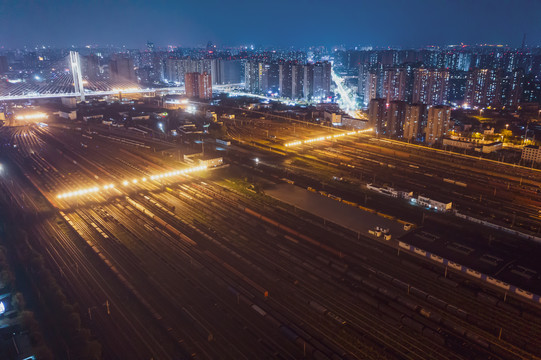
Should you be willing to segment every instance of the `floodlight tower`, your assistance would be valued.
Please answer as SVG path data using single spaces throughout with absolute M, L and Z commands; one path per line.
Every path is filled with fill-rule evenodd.
M 83 84 L 81 67 L 79 53 L 75 51 L 70 51 L 70 62 L 72 74 L 74 82 L 75 93 L 79 92 L 80 97 L 80 101 L 84 101 L 85 99 L 84 87 Z

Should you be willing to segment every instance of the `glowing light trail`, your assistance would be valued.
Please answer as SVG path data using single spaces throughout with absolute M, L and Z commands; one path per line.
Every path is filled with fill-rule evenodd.
M 66 199 L 89 194 L 96 193 L 102 190 L 110 190 L 115 188 L 115 184 L 111 184 L 100 187 L 96 187 L 81 189 L 69 192 L 64 193 L 57 195 L 57 199 Z M 151 176 L 149 180 L 154 180 L 158 181 L 175 176 L 180 176 L 207 169 L 207 165 L 202 165 L 194 167 L 181 170 L 178 170 Z M 125 180 L 121 184 L 125 187 L 131 185 L 136 185 L 139 183 L 139 179 L 132 179 L 131 181 Z M 140 178 L 141 182 L 147 182 L 147 177 Z
M 320 141 L 330 140 L 346 136 L 349 136 L 367 132 L 371 132 L 374 129 L 370 128 L 368 129 L 361 130 L 346 132 L 348 133 L 343 133 L 332 135 L 324 136 L 316 138 L 309 139 L 291 142 L 284 145 L 286 147 L 291 147 L 300 145 L 304 144 L 308 144 L 316 142 L 322 142 Z

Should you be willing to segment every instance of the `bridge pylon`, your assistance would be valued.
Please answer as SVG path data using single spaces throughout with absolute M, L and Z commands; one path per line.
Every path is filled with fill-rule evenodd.
M 82 72 L 79 53 L 75 51 L 70 51 L 70 65 L 72 73 L 74 83 L 75 93 L 79 93 L 80 101 L 85 101 L 85 95 L 82 77 Z

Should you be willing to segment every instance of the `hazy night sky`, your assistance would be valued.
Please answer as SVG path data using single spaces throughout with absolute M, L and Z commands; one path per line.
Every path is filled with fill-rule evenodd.
M 210 40 L 219 45 L 305 46 L 310 45 L 360 45 L 413 47 L 434 44 L 440 45 L 461 43 L 501 43 L 516 47 L 521 45 L 523 33 L 527 32 L 527 45 L 541 46 L 541 0 L 454 0 L 389 0 L 385 1 L 343 0 L 304 0 L 294 1 L 280 0 L 258 1 L 236 0 L 179 0 L 175 1 L 157 0 L 122 0 L 116 1 L 84 0 L 0 0 L 0 46 L 7 48 L 40 45 L 62 46 L 94 44 L 126 45 L 130 47 L 143 47 L 148 39 L 159 46 L 172 45 L 188 46 L 205 44 Z

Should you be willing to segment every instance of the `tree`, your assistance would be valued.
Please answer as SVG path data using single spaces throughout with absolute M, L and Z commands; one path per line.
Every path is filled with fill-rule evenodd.
M 15 279 L 13 274 L 9 269 L 8 271 L 7 269 L 0 272 L 0 288 L 11 288 L 13 284 Z
M 504 140 L 507 140 L 513 136 L 513 134 L 511 130 L 503 129 L 500 133 Z
M 19 292 L 16 293 L 16 294 L 12 296 L 12 305 L 17 311 L 22 312 L 25 308 L 25 301 L 23 295 Z
M 208 128 L 208 131 L 210 135 L 216 138 L 222 138 L 226 136 L 227 136 L 227 127 L 225 124 L 215 123 L 211 123 Z

